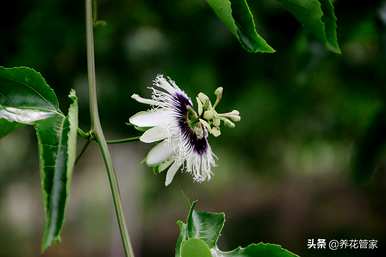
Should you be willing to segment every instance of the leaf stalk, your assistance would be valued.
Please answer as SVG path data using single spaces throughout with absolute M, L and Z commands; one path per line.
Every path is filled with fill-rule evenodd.
M 139 140 L 140 136 L 134 136 L 136 137 L 132 137 L 120 139 L 111 140 L 107 140 L 107 144 L 118 144 L 130 142 L 137 141 Z

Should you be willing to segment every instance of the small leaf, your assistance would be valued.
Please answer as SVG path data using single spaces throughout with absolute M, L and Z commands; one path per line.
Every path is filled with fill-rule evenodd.
M 334 11 L 334 7 L 331 0 L 278 0 L 285 8 L 295 16 L 308 32 L 314 36 L 319 40 L 325 44 L 327 48 L 333 52 L 337 53 L 341 53 L 338 43 L 337 38 L 337 32 L 336 17 Z
M 253 16 L 246 0 L 206 0 L 215 13 L 226 26 L 238 39 L 243 48 L 249 52 L 254 53 L 260 52 L 267 53 L 272 53 L 276 51 L 257 33 Z
M 76 145 L 76 140 L 78 125 L 78 114 L 77 99 L 73 90 L 69 95 L 71 102 L 67 117 L 64 115 L 59 108 L 57 97 L 54 92 L 39 73 L 32 69 L 26 67 L 8 68 L 0 67 L 0 137 L 8 133 L 19 124 L 33 125 L 35 129 L 39 144 L 40 168 L 42 193 L 45 212 L 45 222 L 42 249 L 44 250 L 55 242 L 60 240 L 60 234 L 64 220 L 64 214 L 70 187 L 71 177 L 75 159 Z
M 197 239 L 190 239 L 183 242 L 181 252 L 181 257 L 212 257 L 210 250 L 208 246 L 203 240 Z
M 218 213 L 198 211 L 194 209 L 197 202 L 193 202 L 188 218 L 187 228 L 188 238 L 198 238 L 203 240 L 207 243 L 210 248 L 213 248 L 216 244 L 219 237 L 222 229 L 225 222 L 225 213 Z
M 218 249 L 217 242 L 225 222 L 225 215 L 222 213 L 218 213 L 198 211 L 195 210 L 196 201 L 195 203 L 194 201 L 190 209 L 186 224 L 181 221 L 176 222 L 178 223 L 180 229 L 180 233 L 177 241 L 175 257 L 190 257 L 201 256 L 199 255 L 194 255 L 196 251 L 204 256 L 223 257 L 297 257 L 297 255 L 285 249 L 278 245 L 265 243 L 251 244 L 244 248 L 239 247 L 231 251 L 225 252 Z M 206 247 L 203 246 L 204 243 Z

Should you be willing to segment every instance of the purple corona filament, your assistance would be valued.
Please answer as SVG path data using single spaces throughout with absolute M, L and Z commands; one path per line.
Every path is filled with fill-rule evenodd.
M 181 94 L 177 93 L 174 95 L 176 106 L 176 110 L 177 114 L 176 116 L 180 130 L 185 139 L 189 142 L 192 148 L 197 154 L 201 155 L 205 153 L 208 147 L 208 143 L 206 138 L 204 137 L 199 138 L 193 130 L 189 125 L 188 120 L 188 106 L 192 106 L 191 101 Z

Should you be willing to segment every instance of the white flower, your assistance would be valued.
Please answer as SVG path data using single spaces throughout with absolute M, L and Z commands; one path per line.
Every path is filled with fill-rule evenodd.
M 148 128 L 139 139 L 146 143 L 160 142 L 150 150 L 146 158 L 146 164 L 150 166 L 158 166 L 158 170 L 161 171 L 168 168 L 165 185 L 169 185 L 172 181 L 177 171 L 181 168 L 192 175 L 195 181 L 202 182 L 211 178 L 212 174 L 212 169 L 215 164 L 215 156 L 208 142 L 208 131 L 199 120 L 194 124 L 189 120 L 193 104 L 190 98 L 169 78 L 158 75 L 153 83 L 151 99 L 143 98 L 136 94 L 132 95 L 132 98 L 141 103 L 151 105 L 152 109 L 140 112 L 132 116 L 129 120 L 131 124 L 141 128 Z

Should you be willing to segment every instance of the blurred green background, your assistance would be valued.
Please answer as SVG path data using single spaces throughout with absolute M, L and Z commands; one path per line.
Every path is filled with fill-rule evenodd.
M 106 21 L 107 25 L 96 28 L 96 60 L 101 119 L 109 139 L 139 134 L 124 124 L 132 114 L 144 108 L 129 98 L 132 93 L 148 94 L 152 79 L 159 73 L 167 74 L 192 97 L 200 91 L 210 95 L 218 85 L 224 87 L 224 98 L 218 110 L 239 109 L 242 119 L 235 129 L 224 129 L 220 139 L 209 139 L 219 159 L 214 178 L 209 183 L 195 184 L 188 174 L 179 174 L 169 188 L 164 187 L 164 174 L 155 176 L 150 169 L 141 163 L 150 146 L 139 143 L 111 146 L 114 162 L 118 171 L 128 223 L 138 257 L 173 256 L 177 232 L 176 220 L 185 218 L 187 211 L 187 199 L 199 199 L 199 209 L 226 212 L 227 220 L 220 243 L 224 250 L 259 241 L 277 243 L 302 256 L 379 256 L 379 251 L 350 250 L 346 251 L 307 250 L 306 241 L 310 238 L 343 239 L 378 239 L 380 249 L 386 244 L 386 156 L 383 150 L 386 140 L 385 109 L 386 91 L 386 5 L 384 1 L 336 0 L 335 4 L 338 21 L 338 36 L 343 54 L 336 55 L 327 51 L 321 44 L 309 37 L 298 22 L 274 0 L 249 1 L 255 15 L 258 30 L 278 52 L 274 54 L 247 54 L 203 0 L 146 1 L 126 0 L 99 0 L 99 18 Z M 84 1 L 66 0 L 16 0 L 3 5 L 0 11 L 0 66 L 30 66 L 41 72 L 60 97 L 63 109 L 68 104 L 66 96 L 71 88 L 76 88 L 80 102 L 80 126 L 86 130 L 89 126 L 85 46 Z M 32 128 L 22 128 L 0 140 L 0 257 L 19 257 L 39 256 L 42 230 L 42 212 L 36 140 Z M 75 168 L 70 203 L 60 245 L 50 249 L 43 256 L 65 257 L 86 256 L 123 256 L 104 169 L 96 148 L 91 147 Z M 376 171 L 367 183 L 355 183 L 352 173 L 364 178 L 372 169 Z M 80 138 L 79 148 L 85 143 Z

